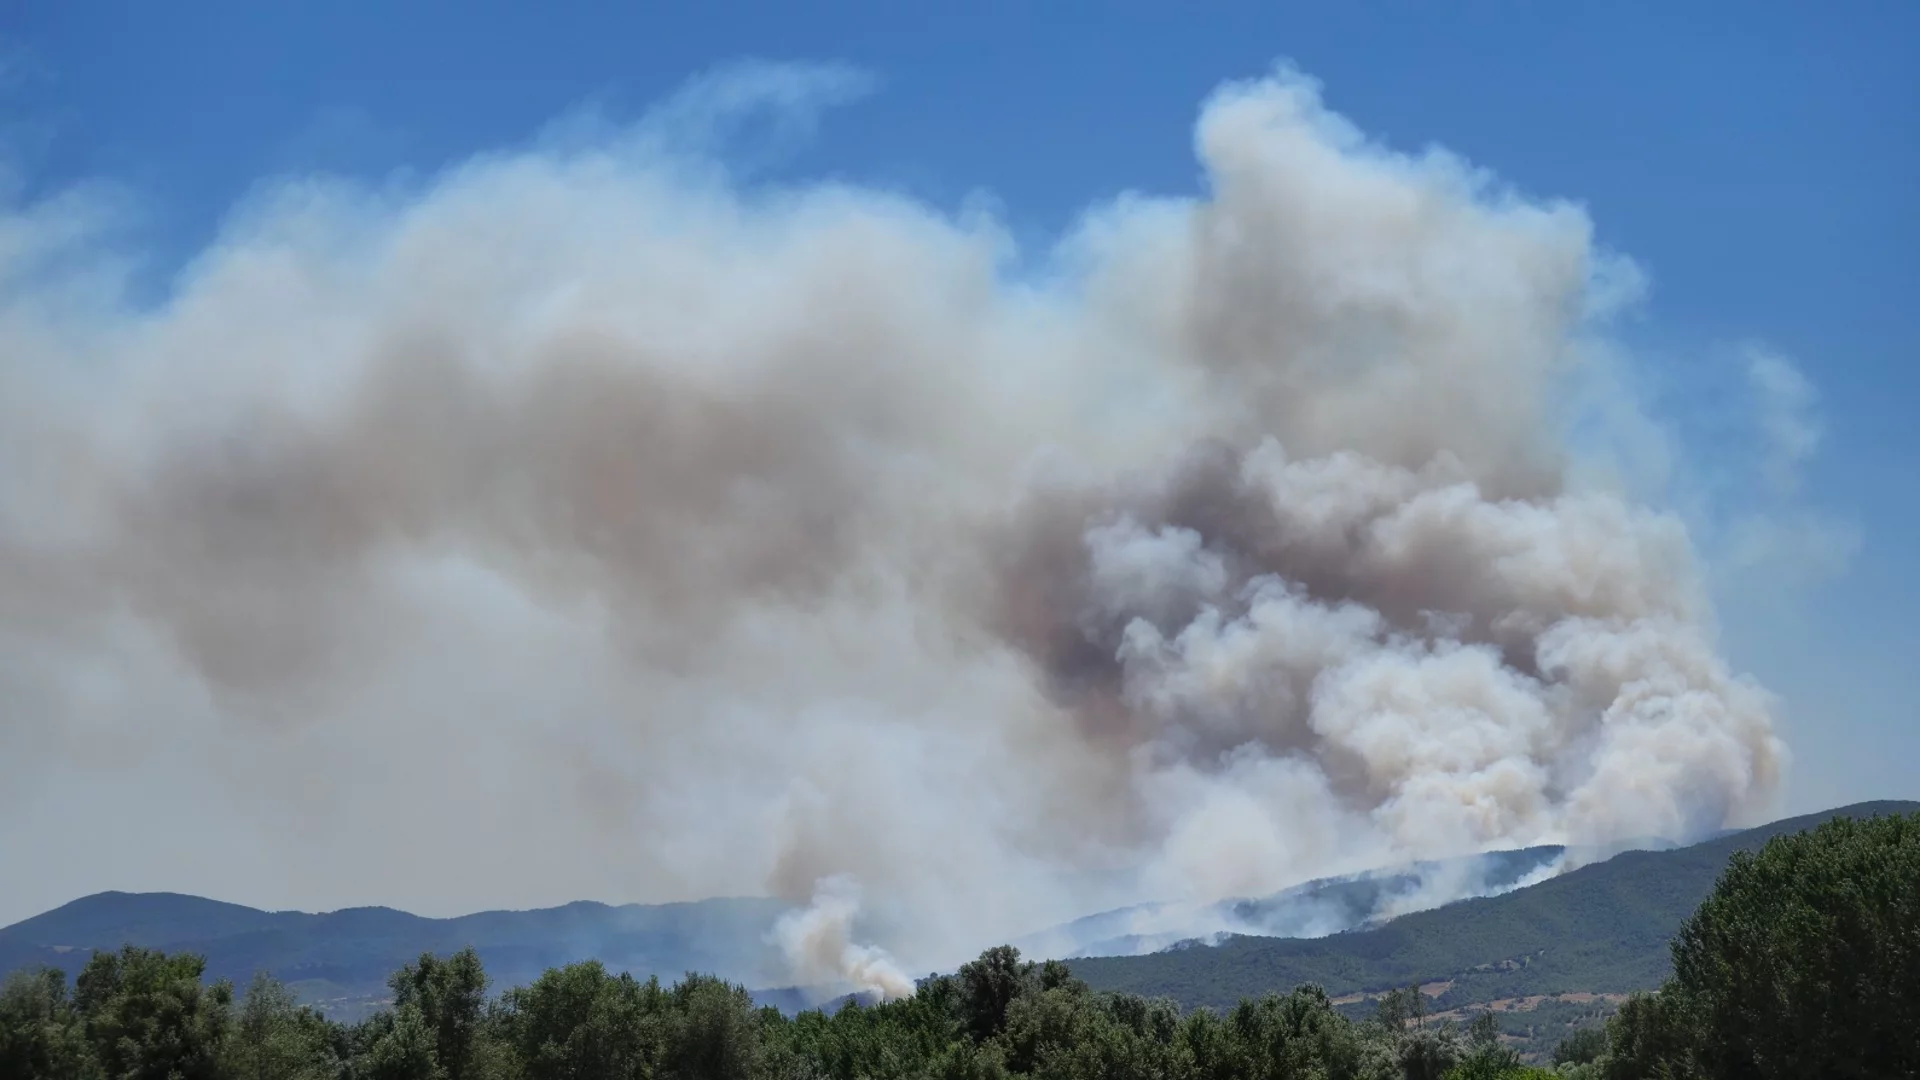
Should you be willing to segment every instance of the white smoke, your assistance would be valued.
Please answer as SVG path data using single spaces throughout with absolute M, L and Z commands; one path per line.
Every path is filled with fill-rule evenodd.
M 1521 198 L 1446 154 L 1398 155 L 1367 141 L 1293 73 L 1224 88 L 1201 111 L 1196 143 L 1209 190 L 1197 199 L 1129 197 L 1092 209 L 1056 251 L 1020 259 L 995 223 L 848 186 L 753 188 L 687 150 L 687 129 L 746 106 L 806 104 L 805 83 L 758 70 L 641 131 L 475 160 L 408 194 L 302 181 L 261 199 L 187 269 L 161 304 L 135 305 L 69 201 L 19 208 L 0 227 L 0 823 L 24 913 L 96 887 L 172 888 L 285 907 L 387 902 L 422 910 L 769 892 L 812 909 L 791 925 L 799 966 L 885 989 L 887 962 L 853 942 L 839 879 L 859 882 L 875 941 L 919 971 L 1081 913 L 1152 898 L 1199 904 L 1394 862 L 1528 844 L 1687 836 L 1765 814 L 1786 762 L 1764 693 L 1719 656 L 1696 555 L 1678 519 L 1596 482 L 1568 448 L 1566 401 L 1635 275 L 1595 249 L 1580 209 Z
M 1060 957 L 1136 955 L 1199 944 L 1211 945 L 1237 935 L 1314 938 L 1378 925 L 1404 914 L 1425 910 L 1466 898 L 1496 896 L 1543 881 L 1579 864 L 1586 854 L 1549 846 L 1390 867 L 1306 882 L 1271 895 L 1205 902 L 1187 901 L 1145 903 L 1082 917 L 1016 941 L 1023 952 Z
M 853 941 L 854 924 L 861 904 L 857 882 L 839 875 L 819 882 L 809 907 L 784 915 L 774 927 L 774 936 L 796 977 L 809 987 L 851 988 L 889 1000 L 912 995 L 915 984 L 883 950 Z
M 1801 470 L 1816 451 L 1824 433 L 1816 409 L 1816 394 L 1810 382 L 1789 360 L 1771 351 L 1753 350 L 1747 358 L 1747 373 L 1760 405 L 1757 418 L 1765 440 L 1764 477 L 1781 493 L 1791 493 L 1801 484 Z

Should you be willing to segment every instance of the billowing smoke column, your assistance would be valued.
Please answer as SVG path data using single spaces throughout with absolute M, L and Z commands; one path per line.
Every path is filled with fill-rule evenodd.
M 883 950 L 853 941 L 854 923 L 861 907 L 857 883 L 840 876 L 821 881 L 809 907 L 784 915 L 775 926 L 774 937 L 804 987 L 832 987 L 848 983 L 888 999 L 910 996 L 915 986 Z
M 1632 266 L 1599 256 L 1578 208 L 1522 200 L 1444 154 L 1390 154 L 1326 111 L 1309 81 L 1285 74 L 1221 90 L 1197 125 L 1204 199 L 1123 198 L 1094 209 L 1046 259 L 1019 261 L 994 223 L 861 189 L 743 187 L 650 130 L 598 144 L 483 158 L 403 195 L 307 181 L 261 197 L 154 307 L 126 302 L 75 200 L 25 208 L 7 220 L 0 337 L 0 803 L 0 844 L 61 894 L 130 883 L 310 907 L 382 901 L 421 909 L 768 892 L 813 905 L 780 930 L 800 973 L 900 992 L 892 962 L 850 936 L 859 883 L 862 930 L 916 972 L 1074 915 L 1147 898 L 1204 903 L 1385 863 L 1527 844 L 1687 836 L 1765 812 L 1784 768 L 1765 695 L 1717 656 L 1701 576 L 1680 522 L 1584 475 L 1564 433 L 1577 379 L 1633 285 Z M 59 852 L 110 834 L 112 879 L 85 879 Z M 776 99 L 804 107 L 805 71 L 778 73 Z

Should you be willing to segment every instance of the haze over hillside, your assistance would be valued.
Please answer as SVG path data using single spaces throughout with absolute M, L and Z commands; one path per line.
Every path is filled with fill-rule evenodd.
M 1016 943 L 1024 952 L 1050 958 L 1116 956 L 1157 952 L 1175 944 L 1212 943 L 1229 936 L 1317 937 L 1370 925 L 1457 899 L 1501 893 L 1557 873 L 1566 855 L 1566 848 L 1549 846 L 1386 868 L 1302 883 L 1267 897 L 1237 898 L 1205 904 L 1148 903 L 1094 914 L 1021 938 Z

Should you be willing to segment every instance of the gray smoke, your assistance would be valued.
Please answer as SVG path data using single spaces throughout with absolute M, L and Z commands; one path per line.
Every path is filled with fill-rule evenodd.
M 745 186 L 656 131 L 480 158 L 408 193 L 305 180 L 260 197 L 154 306 L 133 304 L 74 201 L 20 208 L 0 232 L 0 831 L 10 861 L 49 882 L 25 907 L 97 887 L 167 887 L 283 906 L 388 902 L 431 912 L 579 899 L 656 900 L 768 892 L 814 908 L 789 927 L 805 967 L 886 959 L 848 936 L 857 882 L 864 930 L 913 971 L 1084 912 L 1149 898 L 1202 903 L 1393 862 L 1526 845 L 1692 835 L 1766 813 L 1786 762 L 1763 692 L 1718 655 L 1701 570 L 1679 519 L 1598 481 L 1566 436 L 1576 376 L 1608 346 L 1606 318 L 1631 296 L 1632 267 L 1598 253 L 1579 208 L 1518 197 L 1444 153 L 1389 153 L 1326 110 L 1309 80 L 1287 73 L 1222 89 L 1202 109 L 1195 140 L 1208 188 L 1201 199 L 1127 197 L 1092 209 L 1055 253 L 1021 263 L 994 222 L 859 188 Z M 705 108 L 805 107 L 808 74 L 708 82 L 668 110 L 682 129 Z M 63 853 L 107 844 L 89 868 Z

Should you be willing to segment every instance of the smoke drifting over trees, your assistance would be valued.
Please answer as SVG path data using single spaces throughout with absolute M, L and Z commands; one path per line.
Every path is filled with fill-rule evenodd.
M 154 307 L 128 302 L 73 201 L 26 207 L 3 221 L 0 299 L 0 786 L 18 791 L 24 832 L 72 778 L 187 772 L 197 799 L 123 826 L 126 873 L 161 865 L 316 905 L 384 901 L 426 908 L 769 892 L 813 908 L 788 927 L 808 968 L 830 952 L 899 978 L 886 955 L 848 935 L 858 883 L 863 935 L 914 971 L 1089 910 L 1145 898 L 1210 901 L 1397 860 L 1530 844 L 1687 836 L 1764 814 L 1786 763 L 1766 694 L 1718 655 L 1701 571 L 1681 521 L 1579 471 L 1566 431 L 1574 377 L 1604 345 L 1607 315 L 1633 298 L 1633 268 L 1596 250 L 1581 209 L 1517 197 L 1448 155 L 1389 153 L 1324 108 L 1313 83 L 1285 73 L 1224 88 L 1203 106 L 1195 140 L 1207 187 L 1200 199 L 1129 197 L 1096 207 L 1045 260 L 1018 259 L 996 223 L 860 188 L 739 185 L 653 127 L 595 143 L 482 157 L 418 190 L 383 194 L 313 180 L 263 195 Z M 254 855 L 243 879 L 185 852 L 206 843 Z M 66 828 L 94 828 L 132 803 L 81 811 Z M 778 98 L 804 98 L 809 75 L 787 72 Z M 732 90 L 706 105 L 767 102 Z M 16 849 L 53 852 L 58 830 Z

